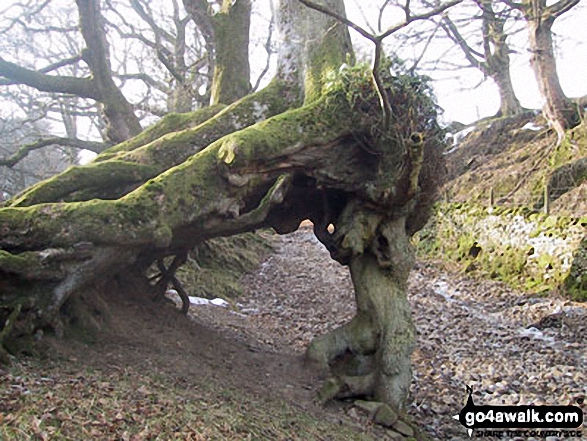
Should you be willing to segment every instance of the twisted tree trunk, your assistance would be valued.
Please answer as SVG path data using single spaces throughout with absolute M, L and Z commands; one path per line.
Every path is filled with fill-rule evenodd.
M 206 239 L 270 227 L 281 233 L 294 232 L 304 218 L 314 221 L 316 235 L 337 261 L 349 266 L 356 292 L 357 315 L 349 324 L 312 342 L 307 355 L 332 369 L 334 390 L 327 398 L 359 395 L 372 397 L 404 410 L 410 383 L 410 356 L 414 342 L 414 330 L 406 297 L 406 279 L 414 259 L 408 238 L 426 222 L 442 169 L 443 134 L 436 122 L 436 107 L 421 78 L 382 76 L 394 111 L 391 124 L 385 123 L 369 69 L 341 65 L 353 60 L 347 27 L 294 1 L 283 0 L 279 8 L 284 44 L 280 53 L 279 73 L 271 86 L 222 109 L 205 110 L 207 119 L 200 113 L 170 117 L 151 130 L 100 155 L 94 163 L 71 170 L 20 195 L 0 210 L 0 306 L 1 344 L 14 350 L 16 341 L 29 339 L 36 331 L 60 329 L 65 307 L 89 289 L 113 280 L 145 280 L 149 267 L 169 256 L 184 256 L 187 250 Z M 343 1 L 327 0 L 327 6 L 344 15 Z M 198 120 L 193 128 L 185 118 Z

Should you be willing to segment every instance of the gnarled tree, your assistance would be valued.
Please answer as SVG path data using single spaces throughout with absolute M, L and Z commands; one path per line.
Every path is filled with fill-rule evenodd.
M 529 34 L 529 44 L 532 55 L 530 61 L 536 77 L 541 94 L 545 100 L 544 115 L 559 135 L 559 142 L 564 136 L 564 131 L 580 124 L 580 114 L 577 105 L 565 95 L 561 87 L 556 67 L 556 60 L 554 52 L 552 29 L 555 20 L 579 4 L 579 0 L 560 0 L 550 4 L 545 0 L 524 0 L 520 1 L 502 0 L 506 4 L 522 13 L 527 23 Z
M 329 368 L 334 375 L 322 397 L 368 396 L 404 410 L 411 378 L 410 357 L 416 338 L 406 294 L 406 281 L 414 259 L 409 237 L 425 223 L 442 170 L 442 132 L 436 122 L 436 107 L 423 79 L 380 72 L 377 78 L 382 88 L 376 89 L 369 69 L 352 66 L 353 53 L 346 25 L 328 15 L 310 9 L 295 0 L 282 0 L 278 8 L 282 42 L 277 76 L 269 86 L 224 108 L 204 109 L 200 113 L 170 116 L 152 129 L 101 154 L 92 164 L 72 169 L 30 189 L 9 201 L 0 213 L 0 343 L 13 351 L 39 329 L 61 329 L 64 310 L 85 292 L 115 291 L 116 283 L 145 280 L 148 269 L 167 257 L 174 257 L 171 269 L 180 264 L 187 250 L 204 240 L 272 226 L 279 233 L 293 232 L 305 218 L 313 221 L 315 234 L 337 261 L 349 266 L 356 294 L 357 315 L 350 323 L 311 342 L 307 356 Z M 325 0 L 323 5 L 339 16 L 344 16 L 343 0 Z M 384 94 L 392 113 L 382 112 L 380 95 Z M 162 283 L 150 287 L 154 294 L 166 288 Z M 163 268 L 164 276 L 171 281 L 170 268 Z M 186 124 L 185 119 L 197 120 L 198 124 Z

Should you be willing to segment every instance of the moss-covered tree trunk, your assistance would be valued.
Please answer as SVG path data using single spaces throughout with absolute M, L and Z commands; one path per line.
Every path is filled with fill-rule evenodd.
M 249 44 L 249 33 L 251 13 L 251 0 L 225 0 L 220 11 L 212 17 L 216 46 L 216 56 L 214 68 L 214 75 L 212 85 L 211 104 L 230 104 L 251 92 L 249 58 L 248 54 Z
M 409 392 L 411 377 L 410 357 L 415 344 L 415 332 L 412 321 L 410 308 L 406 294 L 407 279 L 413 263 L 413 255 L 405 225 L 405 218 L 373 213 L 361 209 L 360 213 L 353 211 L 352 217 L 344 216 L 342 225 L 337 224 L 336 228 L 345 232 L 338 234 L 348 262 L 356 296 L 357 314 L 350 323 L 324 336 L 316 338 L 309 347 L 307 353 L 309 358 L 330 367 L 335 376 L 323 389 L 323 399 L 365 396 L 393 405 L 397 410 L 404 411 Z
M 19 195 L 0 210 L 0 325 L 4 348 L 16 348 L 15 342 L 29 339 L 38 330 L 51 331 L 61 329 L 65 313 L 80 308 L 66 308 L 91 287 L 112 286 L 112 280 L 146 280 L 149 268 L 169 257 L 175 260 L 161 271 L 163 280 L 171 279 L 166 269 L 177 267 L 189 249 L 207 239 L 270 227 L 281 233 L 294 232 L 305 218 L 314 221 L 316 235 L 337 261 L 349 266 L 356 292 L 357 315 L 350 324 L 312 342 L 307 355 L 332 369 L 334 390 L 328 397 L 367 395 L 403 410 L 410 384 L 410 356 L 415 336 L 406 295 L 406 281 L 413 259 L 408 238 L 425 223 L 442 170 L 442 133 L 436 122 L 436 107 L 422 79 L 381 73 L 394 110 L 391 125 L 384 124 L 379 100 L 368 68 L 342 65 L 353 60 L 347 27 L 292 0 L 283 0 L 278 8 L 282 37 L 278 74 L 270 86 L 227 107 L 218 106 L 187 115 L 172 115 L 136 138 L 109 149 L 88 166 L 74 168 Z M 343 0 L 326 0 L 326 6 L 344 15 Z M 160 294 L 164 284 L 153 284 L 153 293 Z

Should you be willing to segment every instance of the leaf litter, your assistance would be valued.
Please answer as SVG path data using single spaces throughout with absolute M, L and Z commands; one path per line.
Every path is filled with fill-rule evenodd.
M 375 427 L 350 403 L 320 407 L 313 398 L 323 378 L 305 366 L 302 353 L 310 339 L 350 320 L 354 314 L 353 292 L 347 269 L 333 261 L 309 229 L 303 228 L 294 234 L 273 237 L 274 249 L 257 270 L 242 278 L 243 294 L 227 308 L 208 304 L 192 305 L 187 321 L 173 309 L 114 298 L 112 323 L 93 346 L 47 339 L 50 349 L 47 359 L 23 359 L 10 368 L 0 368 L 0 439 L 13 440 L 109 439 L 115 440 L 302 439 L 394 439 L 383 429 Z M 410 276 L 409 294 L 419 338 L 413 357 L 414 375 L 410 415 L 433 439 L 467 440 L 466 431 L 452 417 L 464 406 L 466 384 L 473 387 L 476 404 L 583 404 L 587 388 L 587 312 L 584 305 L 556 297 L 540 297 L 513 291 L 502 283 L 473 279 L 441 269 L 433 263 L 419 262 Z

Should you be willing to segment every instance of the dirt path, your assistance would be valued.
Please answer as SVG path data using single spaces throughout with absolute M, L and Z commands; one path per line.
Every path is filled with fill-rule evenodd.
M 466 397 L 465 384 L 473 387 L 476 404 L 564 404 L 581 402 L 587 392 L 587 307 L 558 298 L 531 297 L 512 290 L 497 282 L 473 280 L 440 270 L 429 264 L 418 263 L 410 279 L 410 297 L 418 333 L 418 347 L 413 356 L 414 370 L 412 416 L 422 424 L 434 439 L 469 439 L 464 430 L 452 417 L 460 410 Z M 233 310 L 211 306 L 191 308 L 195 320 L 249 342 L 255 350 L 285 354 L 301 354 L 311 338 L 345 322 L 353 316 L 352 288 L 346 269 L 330 259 L 327 253 L 314 237 L 310 229 L 306 228 L 287 236 L 275 237 L 276 252 L 266 260 L 258 271 L 244 278 L 245 293 Z M 353 410 L 349 410 L 350 417 L 360 419 Z
M 116 439 L 133 440 L 162 439 L 375 440 L 394 439 L 382 428 L 374 426 L 350 403 L 333 403 L 325 408 L 315 402 L 316 391 L 324 379 L 304 363 L 302 352 L 311 338 L 348 321 L 354 314 L 353 293 L 347 270 L 332 260 L 307 227 L 293 234 L 273 237 L 275 248 L 258 270 L 243 278 L 244 294 L 232 307 L 192 305 L 187 319 L 175 308 L 150 302 L 138 286 L 134 292 L 112 293 L 108 299 L 111 313 L 102 332 L 91 346 L 62 339 L 47 339 L 51 355 L 50 359 L 22 363 L 12 371 L 0 371 L 0 438 L 11 439 Z M 410 282 L 410 297 L 418 333 L 418 346 L 413 356 L 414 376 L 410 414 L 436 440 L 469 440 L 464 429 L 451 417 L 460 411 L 466 397 L 465 384 L 475 388 L 475 404 L 564 404 L 580 402 L 587 392 L 587 307 L 558 299 L 535 298 L 513 292 L 500 283 L 470 280 L 421 263 L 414 269 Z

